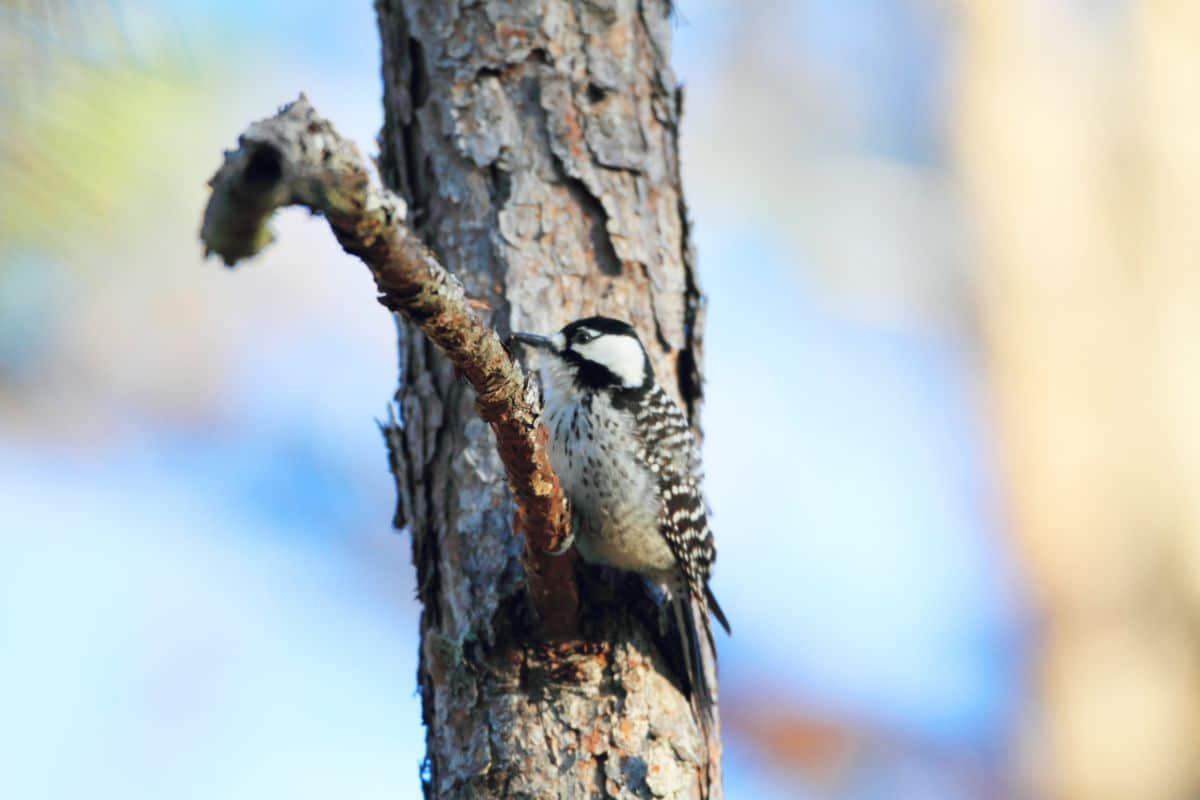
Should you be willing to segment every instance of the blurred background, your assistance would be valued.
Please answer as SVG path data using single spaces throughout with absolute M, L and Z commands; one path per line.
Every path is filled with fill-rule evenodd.
M 1190 2 L 1111 0 L 681 0 L 676 28 L 675 68 L 688 89 L 682 156 L 709 312 L 705 457 L 721 553 L 714 586 L 738 633 L 720 642 L 729 798 L 1053 798 L 1196 798 L 1200 763 L 1200 313 L 1200 7 Z M 415 686 L 417 623 L 407 536 L 389 529 L 394 497 L 377 426 L 395 383 L 394 331 L 365 271 L 300 211 L 282 215 L 278 244 L 236 275 L 202 259 L 197 234 L 209 176 L 243 127 L 301 92 L 369 151 L 382 122 L 378 43 L 371 3 L 304 0 L 0 0 L 0 798 L 417 798 L 423 743 Z

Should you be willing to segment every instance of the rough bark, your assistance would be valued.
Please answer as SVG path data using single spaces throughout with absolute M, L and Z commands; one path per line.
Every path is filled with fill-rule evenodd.
M 382 134 L 380 168 L 385 182 L 406 198 L 419 236 L 485 307 L 484 318 L 499 331 L 551 331 L 571 319 L 594 312 L 630 319 L 647 342 L 659 377 L 695 416 L 699 401 L 701 302 L 691 264 L 676 144 L 681 100 L 668 62 L 671 31 L 664 2 L 642 2 L 470 2 L 380 0 L 377 5 L 384 52 L 385 129 Z M 582 578 L 583 609 L 574 635 L 547 638 L 528 622 L 521 545 L 511 532 L 512 504 L 490 429 L 473 414 L 474 394 L 418 329 L 400 324 L 401 382 L 396 396 L 404 429 L 390 431 L 399 492 L 411 532 L 422 600 L 420 684 L 428 735 L 427 794 L 434 797 L 701 797 L 710 777 L 719 796 L 719 743 L 708 753 L 653 620 L 646 618 L 629 582 L 597 580 L 592 569 Z
M 695 418 L 700 398 L 699 365 L 701 300 L 692 269 L 677 158 L 678 93 L 668 63 L 670 31 L 664 6 L 648 3 L 414 3 L 377 5 L 383 39 L 386 118 L 380 166 L 384 179 L 408 201 L 376 184 L 357 151 L 301 98 L 272 118 L 253 124 L 216 174 L 202 232 L 206 247 L 232 265 L 270 243 L 268 220 L 280 205 L 300 204 L 326 217 L 342 246 L 370 266 L 385 305 L 398 313 L 402 373 L 396 399 L 402 416 L 383 427 L 398 490 L 397 525 L 410 527 L 422 606 L 420 680 L 428 742 L 425 794 L 434 797 L 719 797 L 719 727 L 706 740 L 680 687 L 683 664 L 637 577 L 585 569 L 551 554 L 565 534 L 559 485 L 546 459 L 535 393 L 501 346 L 496 330 L 554 330 L 570 319 L 596 312 L 627 318 L 639 328 L 660 377 Z

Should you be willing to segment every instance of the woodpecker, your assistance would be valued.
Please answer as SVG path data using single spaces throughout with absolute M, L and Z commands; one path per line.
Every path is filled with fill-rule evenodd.
M 612 318 L 597 316 L 573 321 L 551 336 L 515 332 L 512 338 L 543 353 L 544 420 L 549 432 L 548 454 L 571 505 L 574 543 L 583 560 L 639 573 L 660 587 L 667 597 L 680 632 L 692 698 L 707 735 L 713 719 L 714 687 L 705 666 L 703 647 L 715 652 L 709 617 L 711 611 L 728 634 L 731 627 L 707 584 L 716 554 L 700 484 L 701 468 L 698 448 L 687 419 L 657 381 L 645 348 L 631 325 Z

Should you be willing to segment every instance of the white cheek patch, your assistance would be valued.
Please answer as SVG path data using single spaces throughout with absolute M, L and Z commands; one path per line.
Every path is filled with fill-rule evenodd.
M 588 360 L 604 366 L 616 375 L 625 387 L 633 387 L 641 385 L 644 379 L 645 356 L 640 344 L 633 337 L 617 335 L 603 335 L 587 343 L 573 345 L 572 349 Z

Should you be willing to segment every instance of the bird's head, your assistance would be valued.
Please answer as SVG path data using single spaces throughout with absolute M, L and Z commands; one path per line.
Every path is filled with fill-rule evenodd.
M 633 327 L 623 321 L 601 316 L 595 316 L 573 321 L 551 336 L 514 332 L 512 339 L 537 349 L 547 356 L 548 372 L 552 382 L 562 389 L 589 390 L 605 389 L 636 390 L 648 388 L 653 380 L 653 372 L 646 351 Z

